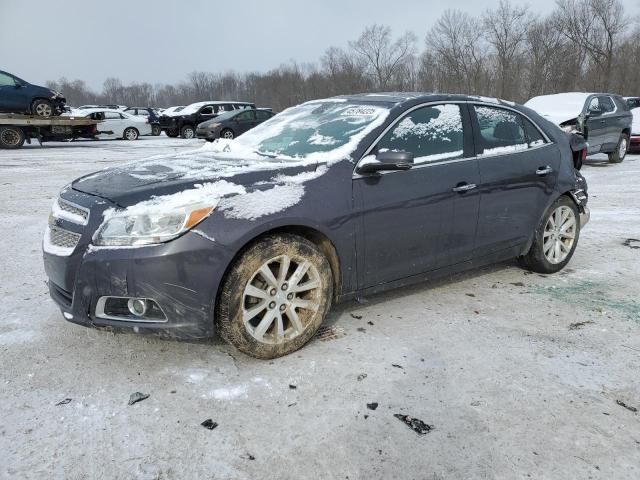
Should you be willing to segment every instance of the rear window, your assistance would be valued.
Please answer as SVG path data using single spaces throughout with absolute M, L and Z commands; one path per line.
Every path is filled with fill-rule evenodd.
M 547 143 L 547 141 L 538 128 L 529 120 L 515 111 L 494 107 L 474 105 L 480 129 L 480 136 L 479 155 L 491 155 L 502 154 L 524 150 Z

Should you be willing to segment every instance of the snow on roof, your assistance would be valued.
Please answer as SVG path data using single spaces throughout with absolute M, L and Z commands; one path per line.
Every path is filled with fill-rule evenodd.
M 228 100 L 226 101 L 205 101 L 193 103 L 183 108 L 179 113 L 181 115 L 187 115 L 195 113 L 202 107 L 208 105 L 228 104 L 230 103 L 237 104 L 235 103 L 244 104 L 251 104 L 251 102 L 238 101 L 232 100 Z
M 632 130 L 632 134 L 639 135 L 640 135 L 640 108 L 636 108 L 631 110 L 631 112 L 633 116 Z
M 526 102 L 525 106 L 532 109 L 541 115 L 554 123 L 559 124 L 577 117 L 583 111 L 586 99 L 594 93 L 574 92 L 556 94 L 539 96 L 533 98 Z

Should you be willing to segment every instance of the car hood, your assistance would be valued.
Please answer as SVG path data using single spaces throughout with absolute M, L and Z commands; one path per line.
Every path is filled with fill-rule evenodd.
M 310 163 L 266 158 L 241 158 L 217 157 L 208 152 L 195 151 L 187 154 L 154 157 L 109 168 L 77 179 L 71 184 L 74 190 L 106 199 L 122 207 L 128 207 L 153 198 L 172 195 L 188 190 L 193 190 L 218 184 L 227 187 L 231 185 L 235 186 L 234 192 L 271 188 L 275 185 L 291 182 L 291 178 L 305 179 L 318 170 L 317 162 Z

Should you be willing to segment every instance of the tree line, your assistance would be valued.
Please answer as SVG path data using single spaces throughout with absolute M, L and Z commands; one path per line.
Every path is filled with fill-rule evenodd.
M 522 103 L 533 96 L 568 91 L 606 91 L 631 96 L 640 94 L 640 29 L 636 20 L 630 18 L 620 0 L 557 0 L 555 9 L 547 15 L 536 15 L 526 6 L 510 0 L 501 0 L 497 6 L 476 17 L 455 9 L 445 11 L 421 40 L 413 31 L 396 34 L 386 25 L 371 25 L 345 47 L 330 46 L 316 63 L 301 64 L 293 61 L 266 72 L 239 73 L 232 71 L 224 73 L 192 72 L 179 84 L 124 83 L 116 78 L 106 78 L 101 92 L 92 91 L 82 80 L 61 79 L 48 82 L 48 86 L 64 93 L 70 105 L 101 103 L 147 106 L 183 105 L 204 100 L 246 100 L 278 111 L 306 100 L 350 93 L 384 91 L 415 91 L 461 93 L 497 97 Z

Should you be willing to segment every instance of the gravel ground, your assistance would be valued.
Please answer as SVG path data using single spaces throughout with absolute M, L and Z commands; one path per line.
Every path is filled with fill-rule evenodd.
M 217 340 L 193 343 L 162 340 L 144 336 L 100 332 L 65 322 L 46 291 L 40 244 L 50 206 L 60 188 L 79 175 L 129 159 L 197 147 L 201 142 L 162 137 L 130 143 L 122 141 L 79 142 L 28 147 L 16 152 L 0 151 L 0 273 L 0 291 L 5 313 L 0 323 L 0 478 L 122 479 L 383 478 L 421 479 L 518 478 L 557 479 L 640 479 L 640 415 L 631 409 L 640 406 L 640 156 L 630 156 L 619 166 L 593 159 L 582 169 L 590 185 L 592 218 L 567 269 L 554 277 L 528 273 L 510 262 L 333 308 L 323 335 L 292 356 L 268 362 L 250 359 Z M 418 435 L 393 415 L 408 414 L 434 427 L 427 435 Z M 149 398 L 131 406 L 126 403 L 133 392 L 150 394 Z M 213 431 L 199 425 L 208 418 L 219 424 Z

